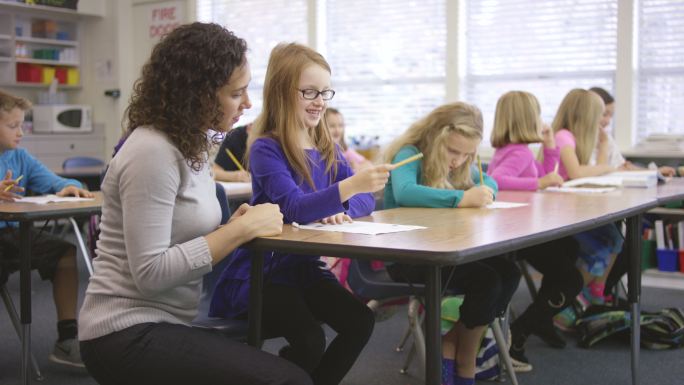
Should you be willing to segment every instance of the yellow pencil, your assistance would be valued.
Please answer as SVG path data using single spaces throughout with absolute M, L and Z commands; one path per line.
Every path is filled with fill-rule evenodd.
M 245 170 L 241 164 L 229 149 L 226 148 L 225 150 L 227 154 L 238 168 L 241 171 L 245 171 Z
M 478 168 L 480 176 L 480 185 L 484 185 L 484 179 L 483 175 L 482 166 L 481 160 L 479 155 L 477 155 Z
M 4 192 L 6 192 L 8 191 L 18 183 L 23 177 L 23 175 L 20 175 L 13 183 L 7 186 L 4 190 Z
M 401 161 L 394 164 L 393 165 L 395 169 L 399 167 L 412 162 L 420 159 L 423 158 L 423 154 L 421 153 L 419 153 L 415 155 L 405 159 Z

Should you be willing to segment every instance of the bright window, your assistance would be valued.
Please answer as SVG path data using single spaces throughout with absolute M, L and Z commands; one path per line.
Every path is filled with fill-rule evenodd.
M 637 138 L 642 139 L 651 134 L 671 133 L 684 134 L 684 72 L 684 0 L 639 0 L 639 79 L 637 131 Z
M 600 86 L 612 93 L 616 66 L 617 36 L 617 0 L 469 0 L 465 6 L 466 56 L 465 82 L 462 88 L 463 99 L 482 108 L 485 125 L 485 145 L 489 140 L 496 103 L 501 94 L 511 90 L 521 90 L 533 93 L 540 101 L 543 119 L 550 123 L 561 100 L 570 89 Z
M 379 137 L 380 142 L 386 143 L 406 130 L 410 124 L 444 102 L 446 91 L 446 29 L 445 0 L 400 1 L 390 0 L 328 0 L 326 17 L 327 59 L 331 65 L 333 86 L 337 93 L 330 106 L 338 108 L 345 118 L 347 136 Z
M 307 43 L 307 0 L 253 0 L 249 1 L 231 0 L 197 0 L 197 15 L 198 21 L 207 22 L 214 22 L 222 25 L 247 41 L 249 51 L 248 56 L 252 73 L 252 80 L 248 91 L 253 107 L 245 112 L 238 125 L 246 124 L 254 120 L 262 109 L 263 85 L 269 56 L 273 47 L 280 42 L 292 42 Z

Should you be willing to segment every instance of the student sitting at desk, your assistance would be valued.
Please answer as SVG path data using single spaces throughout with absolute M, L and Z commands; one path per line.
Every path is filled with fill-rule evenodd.
M 25 113 L 32 105 L 26 100 L 0 91 L 0 175 L 4 175 L 4 179 L 0 182 L 0 201 L 13 201 L 18 198 L 27 190 L 40 194 L 55 193 L 60 196 L 68 196 L 93 197 L 92 193 L 82 189 L 81 183 L 75 180 L 62 178 L 56 175 L 24 149 L 18 148 L 22 135 L 22 125 Z M 78 274 L 76 260 L 76 250 L 73 245 L 63 240 L 32 228 L 34 242 L 31 268 L 38 270 L 43 280 L 51 280 L 53 284 L 53 297 L 57 312 L 58 339 L 49 358 L 51 362 L 84 368 L 79 351 L 76 316 L 78 288 Z M 6 275 L 19 269 L 20 259 L 18 224 L 14 222 L 0 222 L 0 261 L 2 273 L 5 277 L 0 277 L 1 282 L 5 280 Z
M 497 186 L 493 179 L 476 171 L 471 171 L 471 166 L 482 137 L 482 115 L 478 108 L 462 102 L 442 105 L 414 124 L 388 147 L 385 159 L 395 163 L 420 153 L 425 154 L 425 158 L 394 169 L 385 190 L 385 208 L 404 207 L 463 208 L 486 206 L 493 201 Z M 514 263 L 503 257 L 498 256 L 454 267 L 442 267 L 443 285 L 466 295 L 460 310 L 460 319 L 442 339 L 442 385 L 461 385 L 474 384 L 476 358 L 481 338 L 487 327 L 496 317 L 504 312 L 519 283 L 520 274 Z M 387 264 L 387 270 L 393 280 L 403 282 L 424 283 L 426 275 L 425 266 L 394 264 Z
M 345 138 L 345 123 L 343 115 L 336 108 L 328 107 L 325 112 L 325 118 L 333 141 L 342 149 L 344 158 L 345 158 L 355 172 L 362 168 L 372 164 L 371 162 L 352 148 L 347 145 Z
M 275 205 L 240 206 L 228 223 L 220 227 L 221 211 L 207 161 L 210 144 L 206 136 L 209 129 L 224 133 L 251 104 L 247 92 L 250 76 L 246 42 L 217 24 L 192 23 L 180 26 L 162 38 L 143 67 L 141 78 L 136 81 L 127 114 L 127 139 L 111 162 L 102 185 L 104 197 L 100 237 L 94 267 L 79 319 L 79 335 L 83 359 L 89 372 L 99 384 L 284 384 L 311 385 L 306 373 L 291 363 L 229 338 L 216 331 L 190 327 L 190 323 L 197 315 L 203 276 L 238 246 L 256 237 L 280 234 L 282 230 L 282 216 Z
M 628 170 L 639 170 L 644 168 L 635 165 L 625 159 L 622 155 L 610 132 L 610 125 L 615 109 L 615 100 L 613 96 L 604 89 L 600 87 L 593 87 L 588 90 L 600 96 L 606 106 L 601 117 L 597 147 L 592 154 L 591 163 L 596 164 L 607 164 L 616 167 L 622 167 Z M 671 177 L 679 174 L 675 168 L 668 166 L 662 166 L 657 169 L 664 177 Z
M 596 93 L 582 89 L 573 89 L 562 100 L 552 124 L 556 142 L 560 150 L 559 174 L 565 179 L 573 179 L 582 177 L 602 175 L 619 169 L 609 164 L 589 165 L 590 157 L 596 145 L 600 123 L 604 110 L 604 103 Z M 589 231 L 574 235 L 580 246 L 579 258 L 578 260 L 585 284 L 583 295 L 590 303 L 601 304 L 605 302 L 604 293 L 605 283 L 616 256 L 622 250 L 623 238 L 615 224 L 608 224 Z M 571 306 L 556 316 L 557 325 L 564 327 L 571 327 L 575 321 Z
M 225 182 L 250 182 L 251 178 L 250 173 L 243 168 L 247 144 L 248 136 L 253 123 L 249 124 L 235 128 L 227 133 L 216 155 L 212 169 L 215 180 Z
M 322 55 L 303 45 L 282 43 L 273 48 L 268 64 L 264 86 L 263 110 L 254 125 L 248 163 L 253 177 L 253 204 L 268 202 L 279 204 L 286 223 L 295 222 L 305 224 L 312 222 L 339 223 L 370 214 L 375 204 L 372 193 L 385 187 L 390 166 L 384 165 L 368 167 L 354 174 L 331 139 L 322 114 L 335 93 L 331 88 L 330 67 Z M 266 334 L 285 337 L 289 344 L 279 351 L 281 356 L 297 364 L 311 374 L 315 385 L 338 385 L 355 362 L 371 335 L 374 325 L 374 317 L 371 310 L 341 286 L 317 255 L 294 255 L 277 251 L 264 257 L 265 281 L 263 291 L 263 327 Z M 249 299 L 251 257 L 247 249 L 238 249 L 221 276 L 214 292 L 210 315 L 232 318 L 246 316 Z M 329 325 L 337 334 L 327 347 L 322 323 Z
M 497 103 L 491 140 L 492 146 L 497 149 L 489 165 L 488 173 L 498 182 L 500 190 L 515 190 L 532 191 L 562 184 L 563 180 L 556 171 L 559 160 L 559 150 L 555 143 L 551 128 L 542 123 L 540 107 L 537 98 L 530 93 L 522 91 L 511 91 L 500 97 Z M 583 285 L 583 278 L 576 266 L 578 250 L 578 243 L 572 236 L 517 251 L 517 257 L 528 262 L 543 275 L 541 286 L 533 302 L 511 325 L 512 343 L 510 350 L 511 357 L 522 362 L 529 362 L 525 352 L 525 342 L 530 334 L 536 334 L 552 347 L 563 348 L 566 344 L 564 340 L 556 331 L 553 324 L 553 317 L 571 304 L 573 299 L 580 293 Z M 535 160 L 533 152 L 528 148 L 528 143 L 543 142 L 544 163 Z

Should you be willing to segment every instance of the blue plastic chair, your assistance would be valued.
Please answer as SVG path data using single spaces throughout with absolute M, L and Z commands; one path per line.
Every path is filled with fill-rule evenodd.
M 104 167 L 105 163 L 103 160 L 97 158 L 84 156 L 78 156 L 65 159 L 61 167 L 66 170 L 66 169 L 84 167 Z
M 190 323 L 194 327 L 217 330 L 229 338 L 241 341 L 246 342 L 248 333 L 248 324 L 246 320 L 241 320 L 211 317 L 208 316 L 209 309 L 213 290 L 215 284 L 228 261 L 229 256 L 219 263 L 215 265 L 210 273 L 204 276 L 203 283 L 203 291 L 200 302 L 198 316 Z M 227 223 L 231 214 L 229 206 L 223 186 L 216 182 L 216 196 L 220 205 L 222 214 L 221 219 L 221 224 Z

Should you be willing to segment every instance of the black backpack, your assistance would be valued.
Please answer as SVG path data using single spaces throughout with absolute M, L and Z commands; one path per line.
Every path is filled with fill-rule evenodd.
M 684 310 L 677 308 L 666 308 L 658 312 L 641 312 L 641 345 L 646 348 L 655 350 L 679 348 L 684 346 Z M 628 338 L 631 321 L 631 312 L 624 310 L 609 310 L 586 315 L 577 321 L 576 328 L 579 334 L 579 343 L 581 347 L 587 348 L 610 336 L 619 336 Z

